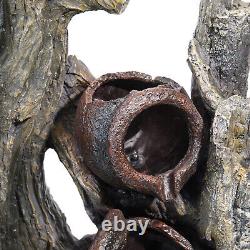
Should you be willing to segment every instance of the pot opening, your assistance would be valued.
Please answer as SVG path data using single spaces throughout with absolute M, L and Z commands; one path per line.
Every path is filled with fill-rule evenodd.
M 99 99 L 104 101 L 108 101 L 115 100 L 121 98 L 123 98 L 129 94 L 132 90 L 136 90 L 140 91 L 148 88 L 152 88 L 157 86 L 160 84 L 156 83 L 150 83 L 142 81 L 137 80 L 123 79 L 116 79 L 118 80 L 113 80 L 106 83 L 98 88 L 95 92 L 93 96 L 93 99 Z
M 153 175 L 160 174 L 174 168 L 184 157 L 187 152 L 189 144 L 189 139 L 188 124 L 185 112 L 172 105 L 156 105 L 142 112 L 133 120 L 128 129 L 124 141 L 124 151 L 132 165 L 138 172 L 142 172 L 146 174 Z
M 162 250 L 166 249 L 171 250 L 175 250 L 180 249 L 180 246 L 178 245 L 172 240 L 163 235 L 162 235 L 158 232 L 154 231 L 150 229 L 145 234 L 145 235 L 139 237 L 137 233 L 130 233 L 128 239 L 127 244 L 125 248 L 127 250 L 149 250 L 153 249 Z

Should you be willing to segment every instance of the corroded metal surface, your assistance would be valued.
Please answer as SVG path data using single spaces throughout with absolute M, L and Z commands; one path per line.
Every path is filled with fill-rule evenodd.
M 125 250 L 125 248 L 127 244 L 128 233 L 126 230 L 120 231 L 114 231 L 112 227 L 112 230 L 108 231 L 104 231 L 100 229 L 98 233 L 95 238 L 93 243 L 89 250 Z M 113 224 L 114 218 L 115 217 L 125 223 L 126 220 L 123 214 L 120 210 L 117 210 L 113 209 L 108 212 L 105 219 L 108 220 Z
M 112 230 L 106 231 L 100 229 L 94 240 L 90 250 L 105 250 L 111 249 L 124 250 L 141 250 L 152 249 L 148 246 L 148 242 L 152 241 L 159 242 L 159 249 L 167 249 L 166 246 L 173 246 L 177 249 L 193 250 L 193 248 L 189 242 L 180 234 L 170 226 L 161 221 L 141 217 L 136 218 L 132 218 L 126 219 L 121 211 L 116 209 L 111 209 L 108 213 L 104 219 L 111 222 L 112 226 Z M 139 236 L 138 233 L 133 234 L 126 229 L 122 231 L 114 231 L 114 218 L 121 220 L 125 224 L 132 220 L 138 224 L 148 222 L 148 226 L 146 232 L 144 236 Z
M 179 248 L 187 250 L 192 250 L 193 248 L 188 240 L 187 240 L 179 233 L 171 227 L 163 222 L 159 220 L 151 220 L 150 218 L 149 222 L 148 229 L 151 230 L 155 231 L 159 233 L 170 240 L 172 240 L 178 247 Z M 137 222 L 138 220 L 145 221 L 149 219 L 145 218 L 136 218 Z
M 87 89 L 81 99 L 77 114 L 77 133 L 84 160 L 91 170 L 104 181 L 112 186 L 130 189 L 157 197 L 164 202 L 175 199 L 186 182 L 195 171 L 195 165 L 199 152 L 201 144 L 202 119 L 189 98 L 182 89 L 170 79 L 158 78 L 154 80 L 148 75 L 135 72 L 108 74 L 95 81 L 91 88 Z M 136 144 L 141 139 L 143 144 L 133 156 L 126 154 L 126 143 Z M 142 170 L 136 168 L 132 160 L 140 160 L 142 157 Z M 158 144 L 160 144 L 161 154 L 157 156 L 157 152 L 151 153 Z M 138 124 L 131 128 L 131 124 L 138 118 Z M 161 168 L 156 166 L 157 160 L 161 162 Z M 176 139 L 179 145 L 172 146 Z M 160 125 L 155 128 L 154 120 Z M 171 158 L 177 158 L 170 165 Z M 162 134 L 157 134 L 159 130 Z M 178 134 L 182 135 L 178 139 Z M 152 163 L 147 164 L 147 160 Z M 139 118 L 142 114 L 143 118 Z M 162 119 L 165 115 L 166 119 Z

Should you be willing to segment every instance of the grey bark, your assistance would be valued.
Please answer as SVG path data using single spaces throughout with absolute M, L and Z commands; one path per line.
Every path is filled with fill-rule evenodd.
M 216 249 L 250 249 L 250 188 L 249 169 L 250 165 L 249 156 L 250 100 L 246 99 L 249 68 L 249 54 L 250 28 L 249 24 L 250 12 L 249 4 L 242 1 L 213 0 L 209 1 L 201 1 L 199 22 L 193 39 L 190 44 L 189 53 L 189 62 L 194 77 L 192 89 L 193 99 L 202 114 L 207 125 L 204 134 L 204 144 L 209 145 L 203 149 L 203 154 L 208 155 L 208 162 L 206 158 L 201 161 L 200 169 L 205 169 L 204 178 L 201 184 L 201 194 L 195 206 L 194 222 L 201 237 L 214 243 Z
M 199 223 L 199 228 L 202 234 L 206 239 L 214 241 L 218 249 L 250 249 L 250 180 L 249 176 L 250 152 L 250 136 L 249 132 L 250 116 L 250 101 L 238 96 L 233 96 L 224 101 L 218 106 L 213 124 L 210 147 L 209 157 L 203 190 L 200 202 L 200 207 L 199 211 L 201 219 Z
M 0 42 L 1 46 L 0 63 L 0 91 L 1 95 L 0 104 L 0 209 L 0 249 L 6 250 L 25 249 L 81 249 L 82 241 L 78 241 L 71 235 L 63 215 L 52 199 L 45 185 L 43 170 L 43 157 L 49 143 L 49 134 L 56 116 L 63 107 L 67 105 L 68 91 L 74 91 L 69 96 L 75 96 L 80 91 L 75 84 L 79 85 L 79 81 L 71 81 L 72 87 L 64 82 L 66 72 L 65 67 L 67 55 L 67 26 L 71 18 L 77 13 L 92 10 L 103 9 L 109 12 L 120 13 L 129 1 L 111 0 L 107 1 L 83 0 L 66 1 L 68 0 L 49 1 L 41 0 L 37 1 L 9 0 L 2 0 L 0 4 Z
M 250 8 L 248 4 L 241 1 L 221 0 L 215 1 L 201 1 L 199 21 L 195 32 L 194 39 L 191 41 L 189 51 L 189 61 L 195 81 L 193 88 L 196 88 L 209 110 L 214 111 L 221 101 L 233 95 L 237 95 L 246 97 L 247 91 L 247 83 L 249 68 L 249 53 L 250 33 L 249 20 Z

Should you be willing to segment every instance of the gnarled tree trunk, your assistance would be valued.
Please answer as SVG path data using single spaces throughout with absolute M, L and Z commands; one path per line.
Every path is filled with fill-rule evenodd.
M 0 104 L 0 200 L 0 249 L 8 250 L 21 249 L 83 249 L 78 241 L 70 234 L 64 217 L 57 206 L 53 201 L 45 186 L 43 170 L 43 163 L 44 153 L 50 144 L 49 135 L 54 124 L 56 117 L 64 107 L 83 91 L 85 81 L 93 79 L 87 69 L 82 68 L 83 72 L 67 72 L 72 75 L 72 79 L 66 77 L 67 40 L 67 26 L 71 18 L 77 13 L 92 10 L 103 9 L 107 11 L 119 13 L 123 10 L 128 1 L 122 0 L 97 1 L 93 0 L 78 0 L 70 1 L 66 0 L 46 1 L 2 0 L 0 4 L 0 29 L 1 35 L 0 42 L 1 46 L 0 63 L 0 91 L 1 95 Z M 79 175 L 73 178 L 81 185 L 87 185 Z M 67 158 L 71 152 L 70 146 L 65 153 L 61 148 L 62 157 Z M 76 170 L 74 165 L 70 165 L 72 173 Z M 56 140 L 56 133 L 52 137 Z M 59 141 L 62 147 L 64 142 Z

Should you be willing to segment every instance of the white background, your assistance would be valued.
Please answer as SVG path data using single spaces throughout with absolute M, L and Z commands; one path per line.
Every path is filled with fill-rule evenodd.
M 153 76 L 166 76 L 173 79 L 186 88 L 190 94 L 191 73 L 186 62 L 188 45 L 193 35 L 198 20 L 199 4 L 200 0 L 173 1 L 159 0 L 131 0 L 127 10 L 121 15 L 111 15 L 101 11 L 95 12 L 88 12 L 74 17 L 69 26 L 69 54 L 75 55 L 87 65 L 96 78 L 103 74 L 113 72 L 134 70 L 147 73 Z M 53 150 L 48 150 L 45 157 L 45 177 L 51 193 L 58 204 L 67 217 L 67 221 L 74 235 L 79 239 L 86 234 L 95 233 L 97 229 L 88 217 L 83 206 L 80 196 L 71 178 L 61 163 L 60 163 L 56 154 Z

